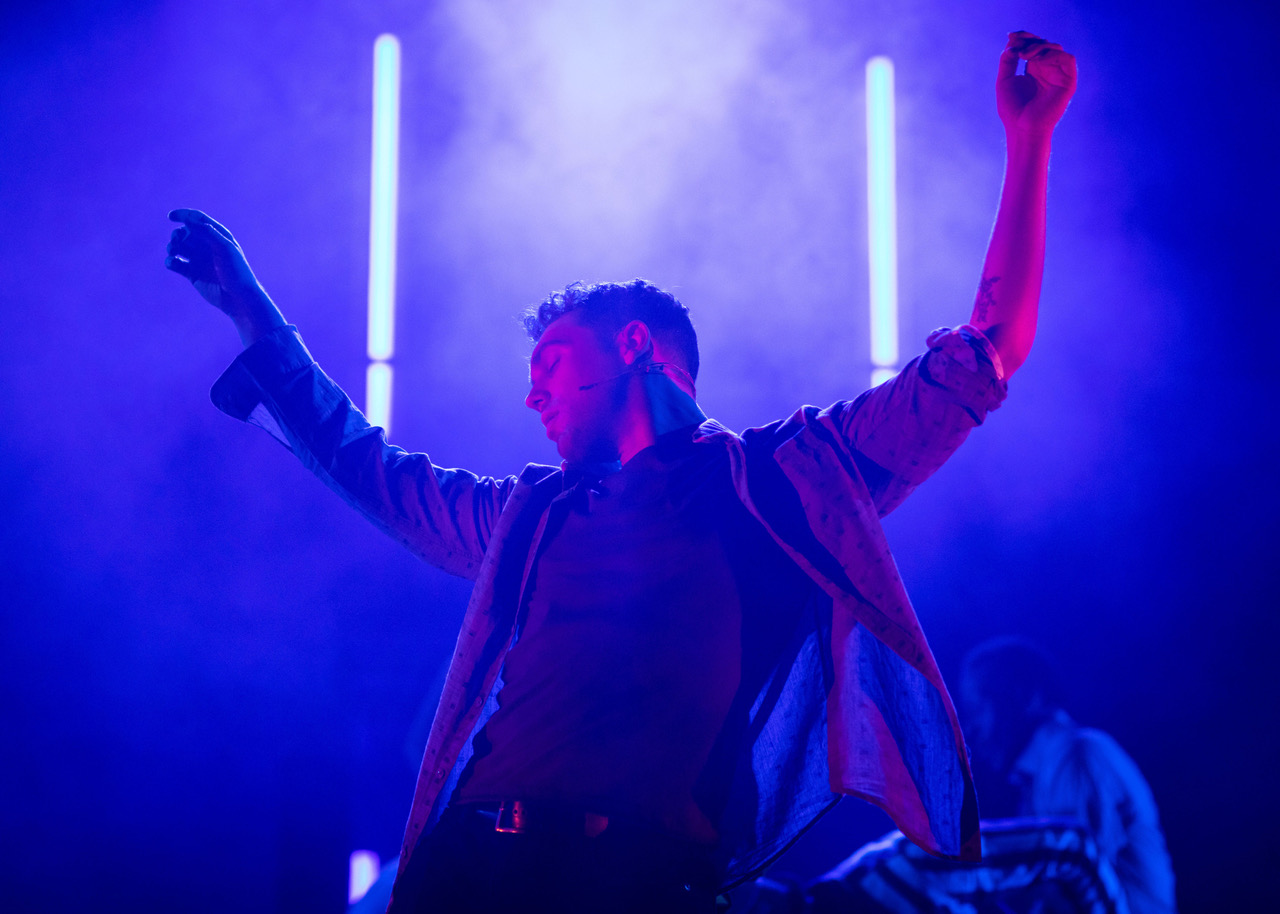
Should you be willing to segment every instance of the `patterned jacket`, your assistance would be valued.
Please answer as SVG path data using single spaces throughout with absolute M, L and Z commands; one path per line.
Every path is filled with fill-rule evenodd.
M 938 468 L 1007 393 L 997 353 L 982 333 L 968 326 L 930 334 L 927 351 L 893 378 L 858 397 L 821 410 L 806 406 L 785 419 L 737 435 L 710 419 L 697 430 L 695 443 L 728 449 L 734 485 L 744 505 L 816 585 L 805 617 L 752 705 L 747 747 L 738 762 L 720 832 L 718 859 L 728 888 L 762 869 L 841 795 L 853 795 L 883 808 L 909 839 L 943 858 L 977 859 L 980 854 L 976 797 L 957 715 L 890 554 L 879 520 Z M 244 351 L 213 387 L 213 400 L 222 411 L 270 431 L 322 480 L 379 527 L 433 565 L 475 582 L 423 758 L 401 854 L 401 873 L 421 836 L 439 819 L 472 752 L 472 739 L 496 708 L 495 694 L 534 557 L 554 501 L 566 490 L 565 469 L 530 464 L 517 476 L 496 479 L 434 466 L 426 455 L 392 447 L 316 364 L 292 326 L 278 329 Z M 409 900 L 392 898 L 391 911 Z

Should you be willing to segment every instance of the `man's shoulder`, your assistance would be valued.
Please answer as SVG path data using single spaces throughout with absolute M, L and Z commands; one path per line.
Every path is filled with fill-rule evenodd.
M 812 405 L 802 405 L 787 416 L 762 425 L 747 428 L 736 433 L 712 418 L 700 425 L 695 440 L 724 439 L 736 439 L 745 447 L 752 449 L 764 447 L 775 448 L 787 440 L 807 430 L 819 430 L 835 416 L 850 408 L 852 401 L 839 401 L 825 408 Z
M 563 470 L 558 467 L 533 463 L 529 463 L 522 469 L 517 478 L 519 484 L 531 486 L 536 486 L 553 477 L 563 477 Z
M 1078 780 L 1085 779 L 1100 787 L 1106 785 L 1108 790 L 1121 792 L 1135 789 L 1138 784 L 1145 790 L 1145 781 L 1136 764 L 1113 736 L 1099 729 L 1082 726 L 1063 714 L 1041 729 L 1038 737 L 1049 733 L 1047 752 L 1041 754 L 1041 761 L 1048 767 L 1057 769 L 1060 776 L 1071 776 Z
M 1099 729 L 1084 727 L 1078 727 L 1073 735 L 1071 746 L 1072 757 L 1076 764 L 1087 768 L 1100 778 L 1105 777 L 1113 779 L 1132 791 L 1138 784 L 1145 792 L 1146 788 L 1145 780 L 1137 764 L 1113 736 Z

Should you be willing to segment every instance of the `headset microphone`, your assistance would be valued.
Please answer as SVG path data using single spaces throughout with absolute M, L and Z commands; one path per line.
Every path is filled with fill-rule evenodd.
M 624 377 L 637 371 L 637 367 L 633 365 L 623 372 L 579 387 L 579 391 L 586 391 L 601 385 L 618 379 Z
M 645 374 L 654 373 L 670 376 L 672 372 L 682 375 L 692 389 L 694 385 L 692 376 L 685 370 L 676 364 L 668 362 L 654 362 L 645 360 L 635 362 L 624 371 L 615 375 L 601 379 L 579 387 L 579 391 L 586 391 L 606 383 L 620 379 L 634 373 L 641 373 Z

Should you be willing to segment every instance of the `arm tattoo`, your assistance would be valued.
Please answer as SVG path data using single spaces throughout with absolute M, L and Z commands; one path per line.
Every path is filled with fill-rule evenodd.
M 985 322 L 990 311 L 996 304 L 993 289 L 994 285 L 1001 279 L 997 276 L 987 277 L 981 279 L 980 286 L 975 304 L 975 313 L 978 320 Z

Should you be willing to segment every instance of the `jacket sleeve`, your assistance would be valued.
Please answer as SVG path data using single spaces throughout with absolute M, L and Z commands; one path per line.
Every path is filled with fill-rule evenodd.
M 450 573 L 474 580 L 502 507 L 517 481 L 513 476 L 500 480 L 433 465 L 425 454 L 410 453 L 388 444 L 382 429 L 371 425 L 350 399 L 317 365 L 293 326 L 278 328 L 243 351 L 215 384 L 210 396 L 221 411 L 268 431 L 335 492 L 377 526 L 426 561 Z
M 828 413 L 846 444 L 851 448 L 880 516 L 888 514 L 918 485 L 934 473 L 950 456 L 976 426 L 1005 399 L 1007 388 L 997 351 L 980 331 L 967 325 L 953 330 L 940 328 L 927 338 L 927 352 L 908 363 L 899 374 L 851 401 L 836 404 Z

